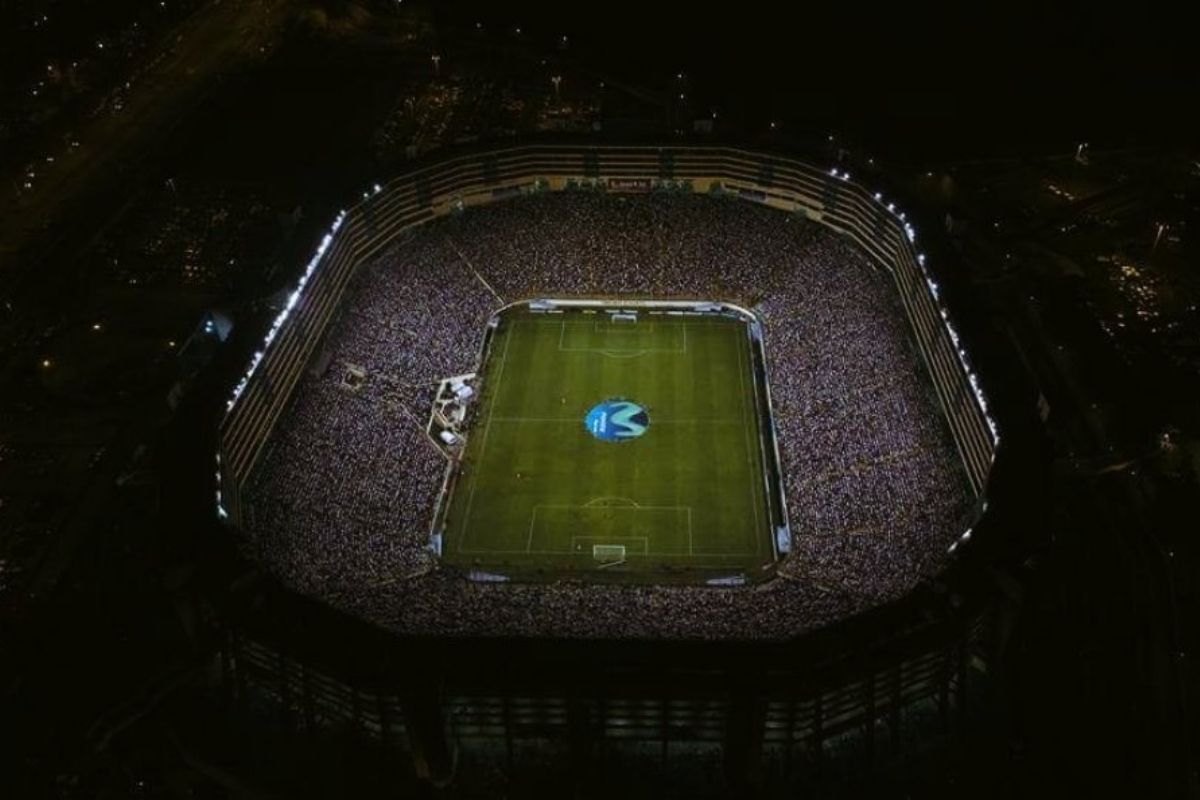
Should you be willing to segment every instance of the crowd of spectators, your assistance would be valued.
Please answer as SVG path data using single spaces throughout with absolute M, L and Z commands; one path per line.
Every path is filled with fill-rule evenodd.
M 707 638 L 772 638 L 790 635 L 902 596 L 945 565 L 948 546 L 964 526 L 973 501 L 889 277 L 846 239 L 814 223 L 751 203 L 691 194 L 616 195 L 576 191 L 530 195 L 473 210 L 427 225 L 380 259 L 361 268 L 330 338 L 331 366 L 323 375 L 306 377 L 258 473 L 249 528 L 258 556 L 289 585 L 395 629 L 414 633 Z M 573 295 L 733 300 L 751 308 L 765 324 L 767 357 L 792 533 L 792 549 L 771 581 L 739 587 L 557 583 L 480 583 L 438 568 L 429 544 L 431 519 L 448 461 L 424 432 L 436 380 L 476 368 L 485 321 L 503 301 Z M 363 367 L 370 378 L 357 394 L 339 387 L 341 364 Z

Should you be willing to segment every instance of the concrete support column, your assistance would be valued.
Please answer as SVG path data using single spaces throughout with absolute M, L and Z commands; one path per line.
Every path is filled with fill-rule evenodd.
M 422 694 L 410 694 L 402 698 L 401 703 L 411 748 L 415 775 L 438 786 L 447 785 L 453 776 L 453 763 L 440 699 L 433 690 Z
M 741 797 L 749 796 L 760 783 L 762 775 L 762 752 L 765 718 L 765 705 L 757 693 L 740 693 L 731 697 L 727 712 L 725 736 L 723 750 L 725 775 L 731 789 Z M 754 685 L 754 679 L 750 679 L 748 685 Z

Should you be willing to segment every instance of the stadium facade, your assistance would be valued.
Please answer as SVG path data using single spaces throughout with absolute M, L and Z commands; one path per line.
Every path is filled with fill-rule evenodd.
M 951 601 L 926 587 L 914 603 L 895 604 L 793 642 L 737 646 L 715 652 L 692 643 L 642 643 L 604 648 L 611 655 L 568 675 L 556 668 L 597 651 L 541 642 L 510 644 L 397 637 L 369 625 L 345 624 L 345 617 L 274 586 L 272 612 L 231 611 L 221 675 L 231 694 L 266 696 L 309 729 L 347 725 L 411 756 L 418 774 L 438 780 L 451 776 L 454 745 L 505 742 L 510 764 L 521 739 L 558 742 L 575 757 L 593 755 L 602 742 L 652 743 L 666 757 L 671 746 L 717 747 L 731 781 L 743 780 L 764 760 L 818 768 L 831 758 L 876 764 L 879 754 L 899 751 L 914 726 L 946 731 L 971 704 L 972 667 L 982 674 L 995 648 L 996 610 L 985 600 Z M 446 158 L 369 189 L 357 204 L 339 214 L 231 396 L 218 431 L 216 514 L 230 526 L 242 526 L 248 488 L 274 430 L 335 314 L 357 266 L 381 253 L 407 230 L 468 207 L 504 200 L 529 190 L 554 191 L 590 185 L 612 192 L 643 192 L 666 188 L 723 193 L 807 218 L 851 239 L 891 276 L 974 495 L 976 515 L 952 550 L 981 528 L 989 507 L 989 486 L 1002 435 L 911 220 L 890 199 L 838 167 L 821 167 L 783 155 L 717 146 L 546 145 L 518 146 Z M 475 668 L 495 649 L 502 671 Z

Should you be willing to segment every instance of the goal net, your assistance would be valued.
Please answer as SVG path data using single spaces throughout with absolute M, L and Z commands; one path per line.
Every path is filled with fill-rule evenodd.
M 595 560 L 606 563 L 612 563 L 624 561 L 626 556 L 626 549 L 624 545 L 601 544 L 593 545 L 593 556 Z

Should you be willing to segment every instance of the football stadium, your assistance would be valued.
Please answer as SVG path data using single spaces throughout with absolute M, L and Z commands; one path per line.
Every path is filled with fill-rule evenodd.
M 364 191 L 360 202 L 338 215 L 230 397 L 219 431 L 216 509 L 244 551 L 271 578 L 279 605 L 234 637 L 231 680 L 254 683 L 285 704 L 298 695 L 333 717 L 360 720 L 385 739 L 402 729 L 431 775 L 452 772 L 447 734 L 464 741 L 570 736 L 573 703 L 584 703 L 588 731 L 645 741 L 772 742 L 810 757 L 846 735 L 873 737 L 930 716 L 945 721 L 968 702 L 996 623 L 987 606 L 951 586 L 993 534 L 994 480 L 1002 433 L 913 221 L 878 187 L 860 185 L 849 172 L 782 155 L 735 148 L 544 144 L 445 157 Z M 317 626 L 346 646 L 314 651 L 308 643 Z M 621 704 L 656 697 L 645 721 Z M 444 688 L 419 699 L 409 690 L 429 680 Z M 587 676 L 560 661 L 577 656 L 591 661 Z M 383 671 L 365 680 L 362 652 Z M 753 663 L 763 679 L 730 677 Z
M 375 252 L 346 265 L 343 289 L 323 298 L 328 328 L 286 342 L 294 374 L 276 377 L 260 362 L 250 376 L 277 397 L 292 378 L 295 398 L 282 398 L 249 460 L 226 456 L 248 478 L 222 498 L 221 514 L 234 507 L 256 556 L 295 589 L 407 631 L 481 633 L 503 619 L 571 636 L 780 637 L 898 597 L 945 566 L 958 539 L 971 528 L 996 435 L 943 310 L 936 310 L 954 362 L 929 360 L 890 273 L 815 208 L 779 209 L 766 195 L 715 179 L 590 178 L 582 175 L 549 175 L 490 189 L 484 199 L 452 192 L 442 214 L 386 232 L 394 191 L 369 192 L 354 218 L 342 217 L 305 277 L 306 284 L 347 261 L 347 243 L 375 234 Z M 929 367 L 956 369 L 962 420 L 947 415 Z M 596 629 L 593 615 L 552 610 L 594 606 L 623 624 Z M 531 592 L 544 602 L 547 617 L 530 621 L 522 611 Z M 904 244 L 913 245 L 913 227 L 891 214 Z M 936 301 L 936 284 L 927 279 L 913 289 Z M 240 386 L 230 417 L 250 404 Z M 291 300 L 299 307 L 316 288 L 305 285 Z M 955 442 L 955 423 L 976 440 Z M 677 615 L 658 614 L 663 602 L 681 607 Z

